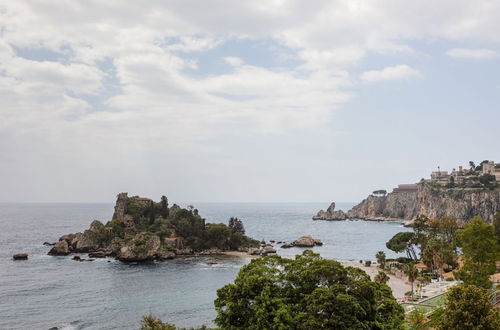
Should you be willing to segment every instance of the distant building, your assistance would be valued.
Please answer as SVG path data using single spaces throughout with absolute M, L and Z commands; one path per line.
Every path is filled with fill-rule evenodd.
M 435 171 L 431 173 L 431 179 L 439 184 L 444 185 L 448 184 L 450 181 L 450 179 L 451 175 L 446 171 Z
M 460 185 L 465 183 L 469 180 L 477 181 L 477 173 L 472 170 L 464 170 L 462 166 L 458 166 L 458 170 L 453 169 L 451 173 L 444 171 L 439 170 L 431 173 L 431 177 L 430 181 L 442 185 L 446 185 L 453 182 L 454 183 Z M 488 161 L 482 164 L 481 175 L 487 174 L 494 175 L 497 182 L 500 182 L 500 166 L 493 161 Z
M 487 162 L 482 164 L 482 174 L 490 174 L 494 175 L 495 171 L 495 165 L 494 161 L 489 161 Z
M 411 192 L 416 192 L 418 189 L 418 185 L 416 184 L 399 184 L 397 188 L 394 188 L 392 192 L 394 193 Z

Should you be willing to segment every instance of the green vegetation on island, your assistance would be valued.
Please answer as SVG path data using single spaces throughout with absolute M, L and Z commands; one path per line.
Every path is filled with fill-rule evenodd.
M 236 250 L 246 251 L 250 247 L 258 246 L 259 242 L 246 236 L 242 221 L 237 218 L 230 218 L 228 224 L 218 223 L 208 223 L 198 214 L 198 210 L 191 206 L 182 208 L 175 204 L 169 207 L 167 198 L 163 195 L 158 203 L 150 199 L 136 196 L 129 197 L 126 192 L 118 195 L 113 218 L 104 225 L 97 220 L 92 223 L 89 229 L 82 233 L 70 234 L 62 236 L 49 253 L 53 255 L 66 255 L 72 253 L 89 253 L 89 257 L 100 257 L 113 256 L 124 261 L 164 260 L 173 258 L 179 255 L 191 255 L 196 253 L 209 254 L 217 254 L 223 251 Z

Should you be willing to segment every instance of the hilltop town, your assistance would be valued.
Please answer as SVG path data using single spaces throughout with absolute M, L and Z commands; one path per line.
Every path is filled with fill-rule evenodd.
M 480 163 L 477 167 L 473 161 L 469 161 L 469 167 L 467 170 L 462 166 L 458 166 L 458 170 L 454 167 L 451 172 L 443 171 L 438 167 L 438 171 L 431 172 L 430 179 L 421 179 L 420 183 L 425 184 L 429 184 L 436 187 L 439 186 L 450 189 L 455 188 L 488 188 L 493 189 L 497 187 L 500 182 L 500 163 L 496 163 L 493 161 L 485 160 Z M 416 192 L 418 189 L 418 184 L 400 184 L 391 192 L 395 193 Z M 374 195 L 378 195 L 375 193 L 385 190 L 374 191 Z
M 335 211 L 334 203 L 325 211 L 321 210 L 313 219 L 318 220 L 336 220 L 355 219 L 378 220 L 400 220 L 411 221 L 421 214 L 437 218 L 447 215 L 452 216 L 461 221 L 467 221 L 475 215 L 480 215 L 484 219 L 491 222 L 494 214 L 500 210 L 500 164 L 486 159 L 477 165 L 471 160 L 467 169 L 461 166 L 454 168 L 450 172 L 441 170 L 431 172 L 429 179 L 422 178 L 418 183 L 406 184 L 400 184 L 389 193 L 385 190 L 376 190 L 360 203 L 345 213 L 340 210 Z

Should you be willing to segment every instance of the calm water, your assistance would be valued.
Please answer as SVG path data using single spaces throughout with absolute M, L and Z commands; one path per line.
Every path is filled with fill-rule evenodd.
M 61 234 L 85 230 L 94 218 L 104 222 L 110 219 L 113 211 L 113 204 L 0 204 L 0 329 L 49 329 L 53 327 L 60 329 L 138 329 L 141 315 L 152 313 L 179 326 L 194 326 L 211 323 L 215 315 L 213 304 L 217 289 L 234 280 L 239 268 L 249 261 L 236 258 L 217 258 L 218 264 L 210 265 L 214 258 L 182 259 L 150 264 L 124 264 L 111 259 L 98 259 L 93 262 L 75 262 L 69 257 L 53 257 L 46 255 L 49 248 L 42 245 L 44 241 L 56 241 Z M 290 241 L 307 234 L 322 240 L 325 245 L 313 249 L 324 257 L 345 260 L 374 259 L 374 254 L 379 250 L 384 250 L 388 256 L 395 256 L 385 248 L 385 242 L 396 233 L 407 229 L 397 223 L 389 222 L 348 221 L 338 222 L 312 221 L 310 217 L 321 208 L 325 209 L 329 203 L 258 204 L 248 203 L 197 203 L 196 207 L 209 222 L 226 222 L 231 215 L 244 220 L 247 234 L 257 239 Z M 29 260 L 14 262 L 11 258 L 15 252 L 29 252 Z M 302 251 L 298 248 L 277 251 L 282 255 L 292 256 Z M 347 209 L 354 204 L 338 204 L 338 208 Z

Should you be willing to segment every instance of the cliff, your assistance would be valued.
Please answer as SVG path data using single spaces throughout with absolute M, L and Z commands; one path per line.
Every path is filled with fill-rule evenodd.
M 447 188 L 440 186 L 427 183 L 420 183 L 416 192 L 395 192 L 380 197 L 371 195 L 347 212 L 347 218 L 356 218 L 372 220 L 414 220 L 418 215 L 422 214 L 432 218 L 439 218 L 445 215 L 451 216 L 463 221 L 467 221 L 474 216 L 478 215 L 492 223 L 494 214 L 500 211 L 500 189 L 498 188 L 492 190 L 483 188 Z

